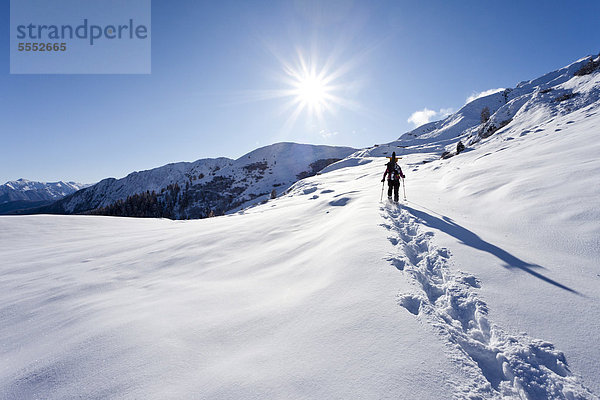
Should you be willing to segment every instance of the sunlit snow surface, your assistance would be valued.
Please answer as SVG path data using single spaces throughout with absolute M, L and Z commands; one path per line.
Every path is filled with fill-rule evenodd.
M 600 266 L 600 180 L 600 113 L 597 75 L 556 81 L 562 88 L 583 93 L 566 103 L 540 97 L 520 104 L 508 126 L 457 156 L 439 161 L 439 150 L 449 138 L 431 133 L 427 141 L 402 141 L 362 151 L 330 167 L 323 174 L 301 181 L 277 200 L 228 216 L 192 221 L 151 220 L 79 216 L 0 217 L 0 398 L 173 398 L 252 399 L 270 398 L 443 399 L 447 398 L 596 399 L 600 389 Z M 398 206 L 388 202 L 380 182 L 385 158 L 393 151 L 401 152 L 407 200 Z

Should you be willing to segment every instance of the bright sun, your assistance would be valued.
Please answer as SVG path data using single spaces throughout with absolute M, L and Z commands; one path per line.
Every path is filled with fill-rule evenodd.
M 298 81 L 296 85 L 297 86 L 296 95 L 298 99 L 304 106 L 315 109 L 321 108 L 325 103 L 328 97 L 328 89 L 323 79 L 315 76 L 305 76 Z
M 332 70 L 331 60 L 319 69 L 315 56 L 307 59 L 300 53 L 298 53 L 298 59 L 296 64 L 284 64 L 284 70 L 287 76 L 285 80 L 290 89 L 283 90 L 282 94 L 286 97 L 291 97 L 287 107 L 294 109 L 288 120 L 292 125 L 302 112 L 305 112 L 310 119 L 315 118 L 322 124 L 326 113 L 333 113 L 337 107 L 346 104 L 336 93 L 342 86 L 340 82 L 333 84 L 342 74 L 336 70 Z
M 291 112 L 284 125 L 284 131 L 289 130 L 301 115 L 305 114 L 313 126 L 326 127 L 325 115 L 330 114 L 335 115 L 341 108 L 345 108 L 361 112 L 361 107 L 347 96 L 348 88 L 352 88 L 354 82 L 348 82 L 347 75 L 352 69 L 354 62 L 350 61 L 336 66 L 336 57 L 332 56 L 324 60 L 324 64 L 319 64 L 317 55 L 306 57 L 298 49 L 296 62 L 290 62 L 278 57 L 283 67 L 283 74 L 278 78 L 284 87 L 276 90 L 269 90 L 257 94 L 257 100 L 265 100 L 275 98 L 282 98 L 286 100 L 281 109 L 282 113 Z

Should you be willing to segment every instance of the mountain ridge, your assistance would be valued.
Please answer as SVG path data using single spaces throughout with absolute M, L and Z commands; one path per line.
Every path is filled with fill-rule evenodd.
M 16 180 L 7 182 L 0 186 L 0 214 L 9 214 L 45 206 L 89 186 L 89 184 L 83 184 L 71 181 L 44 182 L 27 180 L 22 178 Z
M 391 142 L 379 144 L 359 150 L 353 158 L 390 156 L 393 150 L 399 156 L 414 153 L 436 153 L 440 156 L 449 157 L 456 155 L 457 144 L 462 141 L 464 145 L 474 147 L 494 135 L 500 135 L 509 130 L 521 119 L 527 118 L 531 124 L 533 130 L 538 129 L 558 116 L 565 115 L 591 106 L 600 100 L 600 54 L 587 56 L 558 69 L 533 79 L 519 82 L 514 88 L 508 88 L 473 100 L 464 105 L 457 111 L 440 120 L 429 122 L 403 134 Z M 482 120 L 482 110 L 487 107 L 490 115 L 486 120 Z M 350 159 L 342 164 L 351 164 Z M 326 170 L 332 170 L 333 166 Z
M 203 218 L 212 215 L 218 215 L 268 199 L 274 192 L 283 192 L 299 179 L 316 174 L 320 169 L 353 153 L 357 150 L 349 147 L 301 144 L 288 142 L 281 142 L 256 149 L 234 160 L 225 157 L 201 159 L 191 162 L 178 162 L 143 171 L 135 171 L 120 179 L 106 178 L 94 185 L 43 207 L 25 212 L 30 213 L 72 214 L 89 213 L 107 215 L 167 217 L 174 219 Z
M 0 204 L 12 201 L 22 200 L 25 201 L 34 201 L 53 200 L 63 197 L 83 188 L 90 186 L 89 184 L 84 184 L 72 181 L 43 182 L 39 181 L 33 181 L 23 178 L 12 181 L 8 181 L 4 184 L 0 186 Z

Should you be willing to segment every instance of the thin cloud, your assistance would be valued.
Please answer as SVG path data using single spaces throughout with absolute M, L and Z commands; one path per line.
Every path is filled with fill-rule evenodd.
M 494 89 L 491 89 L 484 91 L 478 93 L 474 92 L 466 99 L 466 104 L 470 103 L 470 102 L 479 98 L 487 96 L 501 91 L 505 90 L 505 88 L 498 88 Z
M 322 137 L 326 139 L 337 135 L 340 133 L 337 131 L 332 131 L 334 132 L 324 129 L 319 132 L 319 133 Z
M 439 116 L 443 118 L 447 117 L 447 116 L 452 114 L 454 113 L 454 109 L 452 108 L 442 108 L 444 109 L 440 109 L 440 110 L 438 113 Z
M 411 114 L 407 121 L 407 122 L 411 123 L 416 127 L 426 124 L 434 120 L 442 119 L 454 112 L 453 108 L 443 108 L 438 111 L 427 109 L 429 108 L 424 108 L 423 110 L 417 111 Z

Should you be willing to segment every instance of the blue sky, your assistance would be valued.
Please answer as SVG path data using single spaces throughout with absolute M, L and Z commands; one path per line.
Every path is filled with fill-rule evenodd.
M 0 10 L 2 18 L 0 92 L 0 182 L 21 178 L 46 181 L 69 180 L 92 183 L 106 177 L 122 177 L 133 171 L 152 168 L 172 162 L 223 156 L 236 158 L 257 147 L 283 141 L 362 147 L 393 140 L 410 129 L 424 117 L 435 118 L 442 111 L 459 109 L 470 95 L 490 89 L 515 86 L 519 81 L 531 79 L 600 50 L 597 20 L 600 10 L 599 1 L 343 1 L 244 1 L 152 0 L 152 73 L 148 75 L 9 75 L 9 1 L 3 1 Z M 320 118 L 305 109 L 294 118 L 295 106 L 285 107 L 298 96 L 277 97 L 272 95 L 291 92 L 284 66 L 297 67 L 299 54 L 318 71 L 329 61 L 329 73 L 340 72 L 331 82 L 331 98 Z M 417 118 L 413 114 L 424 109 L 431 110 Z

